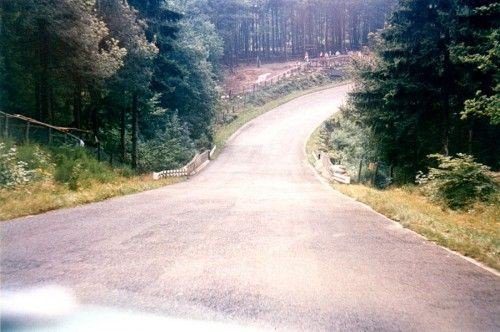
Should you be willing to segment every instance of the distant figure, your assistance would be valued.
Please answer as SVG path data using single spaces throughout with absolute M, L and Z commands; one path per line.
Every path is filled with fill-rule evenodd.
M 320 56 L 318 57 L 323 58 L 324 54 L 323 56 L 323 52 L 320 52 Z
M 338 51 L 336 51 L 335 55 L 338 56 L 340 55 L 340 52 Z
M 304 60 L 307 64 L 309 61 L 309 56 L 307 50 L 305 53 Z

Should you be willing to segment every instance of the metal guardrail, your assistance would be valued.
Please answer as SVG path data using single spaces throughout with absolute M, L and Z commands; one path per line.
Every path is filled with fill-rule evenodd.
M 340 183 L 347 184 L 351 184 L 351 177 L 348 175 L 345 167 L 341 165 L 333 165 L 329 157 L 326 153 L 320 151 L 315 153 L 314 154 L 315 162 L 315 166 L 318 171 L 320 171 L 321 175 L 325 177 L 330 180 L 334 180 Z
M 209 162 L 215 151 L 215 147 L 211 150 L 207 150 L 201 153 L 197 153 L 190 162 L 185 165 L 184 167 L 176 169 L 169 170 L 165 170 L 160 172 L 153 172 L 152 176 L 154 180 L 158 180 L 162 178 L 171 177 L 176 177 L 189 176 L 193 175 L 204 165 Z

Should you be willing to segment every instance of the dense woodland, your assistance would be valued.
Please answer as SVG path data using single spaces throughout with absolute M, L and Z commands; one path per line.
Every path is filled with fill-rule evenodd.
M 257 57 L 262 60 L 270 60 L 294 58 L 303 58 L 306 52 L 313 57 L 318 56 L 321 52 L 344 53 L 350 50 L 358 50 L 367 44 L 368 34 L 383 27 L 384 23 L 396 1 L 392 0 L 261 0 L 253 1 L 231 0 L 212 0 L 212 6 L 214 23 L 225 42 L 224 62 L 231 65 L 239 60 L 255 61 Z
M 356 62 L 356 90 L 351 96 L 349 105 L 352 117 L 368 135 L 365 153 L 399 171 L 401 181 L 412 181 L 416 171 L 424 169 L 429 163 L 427 155 L 437 152 L 448 154 L 464 152 L 474 155 L 478 160 L 499 169 L 499 45 L 499 2 L 482 0 L 186 0 L 3 0 L 0 4 L 0 109 L 6 112 L 23 114 L 51 124 L 88 130 L 98 137 L 105 151 L 114 154 L 119 161 L 144 171 L 183 164 L 196 150 L 211 147 L 215 114 L 218 105 L 219 83 L 226 69 L 244 62 L 273 61 L 304 57 L 306 51 L 312 58 L 323 52 L 343 52 L 369 47 L 372 55 Z
M 198 149 L 209 147 L 211 143 L 218 84 L 225 67 L 248 57 L 282 57 L 303 55 L 305 51 L 344 51 L 348 48 L 358 48 L 367 41 L 368 32 L 382 27 L 390 1 L 308 1 L 182 0 L 25 0 L 1 0 L 0 71 L 0 109 L 6 112 L 22 114 L 51 124 L 88 130 L 98 137 L 105 151 L 116 154 L 121 162 L 146 170 L 176 165 L 186 161 Z
M 426 169 L 433 162 L 427 157 L 436 152 L 446 156 L 464 153 L 472 155 L 479 161 L 496 169 L 500 168 L 500 103 L 499 99 L 500 81 L 500 20 L 500 3 L 484 0 L 401 0 L 384 29 L 371 36 L 371 48 L 375 55 L 367 61 L 359 61 L 357 65 L 356 90 L 351 96 L 349 107 L 352 120 L 364 127 L 367 134 L 366 143 L 372 149 L 366 149 L 365 154 L 369 154 L 374 161 L 383 161 L 397 170 L 393 175 L 399 182 L 412 182 L 417 171 Z
M 145 170 L 158 167 L 158 163 L 184 162 L 196 148 L 211 145 L 211 121 L 216 101 L 216 68 L 223 49 L 222 42 L 208 16 L 199 12 L 198 1 L 180 1 L 169 3 L 164 1 L 120 0 L 79 1 L 65 0 L 27 1 L 3 0 L 1 4 L 1 109 L 9 113 L 20 113 L 51 124 L 90 130 L 100 139 L 106 151 L 119 154 L 121 161 Z M 152 158 L 147 154 L 154 150 L 164 150 L 163 159 Z M 157 164 L 147 164 L 148 160 Z

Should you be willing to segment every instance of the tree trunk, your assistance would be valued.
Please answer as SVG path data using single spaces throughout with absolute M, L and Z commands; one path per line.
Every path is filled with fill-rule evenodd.
M 74 126 L 77 128 L 81 128 L 81 116 L 83 103 L 82 102 L 82 88 L 79 79 L 76 79 L 75 82 L 74 90 L 73 103 L 73 112 Z
M 39 85 L 39 112 L 41 121 L 47 121 L 50 106 L 49 97 L 50 92 L 49 89 L 49 47 L 50 40 L 45 21 L 41 20 L 38 23 L 39 45 L 39 62 L 40 68 Z
M 123 162 L 125 161 L 126 153 L 126 111 L 125 107 L 121 107 L 120 122 L 120 151 L 121 161 Z
M 138 163 L 138 139 L 139 123 L 138 104 L 138 99 L 137 92 L 134 92 L 132 100 L 132 148 L 131 165 L 133 169 L 137 169 Z

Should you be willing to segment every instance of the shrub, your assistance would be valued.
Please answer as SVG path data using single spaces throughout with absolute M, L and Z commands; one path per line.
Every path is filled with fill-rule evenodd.
M 33 180 L 41 180 L 52 176 L 53 171 L 54 167 L 50 153 L 44 150 L 38 145 L 29 144 L 27 145 L 21 145 L 17 147 L 17 159 L 25 163 L 26 163 L 28 169 L 33 171 Z
M 474 203 L 478 201 L 487 202 L 497 199 L 499 190 L 498 183 L 490 176 L 490 172 L 488 167 L 482 164 L 475 162 L 472 156 L 464 154 L 459 154 L 455 157 L 446 156 L 439 154 L 433 154 L 428 157 L 438 160 L 438 168 L 429 168 L 429 173 L 426 175 L 421 172 L 417 173 L 417 182 L 422 186 L 424 194 L 428 195 L 434 200 L 442 202 L 451 209 L 464 209 L 469 207 Z
M 18 159 L 17 152 L 17 148 L 14 146 L 9 147 L 4 143 L 0 143 L 0 188 L 10 188 L 25 184 L 33 180 L 35 171 L 29 170 L 27 163 Z
M 52 152 L 55 163 L 54 178 L 57 182 L 67 184 L 71 190 L 77 190 L 78 188 L 88 186 L 93 180 L 102 183 L 111 182 L 116 178 L 116 174 L 108 167 L 105 164 L 98 161 L 93 157 L 83 148 L 62 147 L 60 148 L 55 148 Z
M 139 151 L 140 170 L 144 172 L 149 171 L 159 171 L 177 168 L 185 165 L 195 154 L 194 144 L 190 138 L 186 124 L 182 124 L 178 116 L 174 113 L 168 120 L 164 130 L 157 132 L 154 139 L 146 141 L 140 142 Z
M 361 160 L 371 160 L 376 159 L 376 155 L 374 151 L 371 139 L 371 133 L 369 128 L 361 124 L 356 117 L 352 109 L 343 105 L 338 113 L 337 113 L 325 123 L 321 133 L 322 137 L 323 143 L 334 163 L 341 164 L 347 167 L 348 173 L 353 177 L 358 174 L 359 164 Z M 362 178 L 371 178 L 371 174 L 365 174 L 368 170 L 364 166 L 363 171 Z

